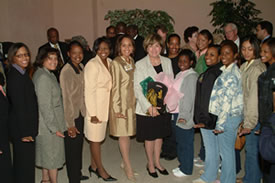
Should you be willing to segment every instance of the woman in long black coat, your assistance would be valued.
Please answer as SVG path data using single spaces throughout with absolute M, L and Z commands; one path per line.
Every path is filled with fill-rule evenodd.
M 37 135 L 38 131 L 38 109 L 36 96 L 33 83 L 28 74 L 27 69 L 30 63 L 30 53 L 28 48 L 25 44 L 21 43 L 15 43 L 10 47 L 8 54 L 8 60 L 10 65 L 9 70 L 7 76 L 7 94 L 10 104 L 9 120 L 10 134 L 13 146 L 13 171 L 14 183 L 35 183 L 35 145 L 34 140 Z

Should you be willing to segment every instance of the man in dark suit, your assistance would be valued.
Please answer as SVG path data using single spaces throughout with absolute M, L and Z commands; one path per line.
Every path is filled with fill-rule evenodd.
M 136 62 L 146 56 L 146 53 L 143 47 L 143 43 L 144 39 L 142 36 L 138 35 L 138 27 L 135 25 L 129 25 L 127 28 L 127 34 L 129 35 L 134 39 L 135 43 L 135 44 L 134 61 Z
M 271 37 L 272 37 L 273 29 L 273 24 L 271 22 L 267 21 L 263 21 L 259 22 L 256 28 L 256 35 L 257 37 L 261 42 L 262 43 L 267 39 Z
M 48 43 L 46 43 L 43 45 L 39 47 L 37 56 L 39 56 L 41 54 L 41 50 L 44 50 L 45 48 L 49 48 L 51 47 L 59 50 L 60 55 L 61 59 L 59 59 L 59 62 L 57 68 L 53 73 L 54 73 L 58 81 L 59 81 L 59 75 L 62 68 L 65 63 L 67 63 L 68 59 L 67 50 L 68 52 L 68 45 L 64 42 L 59 41 L 59 33 L 57 29 L 52 27 L 47 30 L 47 35 Z
M 48 29 L 47 32 L 48 43 L 45 44 L 40 47 L 39 46 L 38 54 L 40 53 L 41 49 L 43 49 L 49 47 L 55 48 L 59 50 L 62 61 L 61 65 L 63 65 L 67 62 L 68 58 L 67 54 L 68 48 L 67 44 L 64 42 L 59 41 L 59 33 L 57 29 L 52 27 Z

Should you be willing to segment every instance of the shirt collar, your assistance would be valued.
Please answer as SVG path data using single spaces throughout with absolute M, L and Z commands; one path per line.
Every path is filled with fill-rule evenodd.
M 271 36 L 269 35 L 265 37 L 262 41 L 262 43 Z
M 26 71 L 26 69 L 22 69 L 19 65 L 15 64 L 12 64 L 13 67 L 19 72 L 20 72 L 20 74 L 24 75 Z
M 221 71 L 226 72 L 231 71 L 235 63 L 230 64 L 227 68 L 224 64 L 220 69 Z
M 239 37 L 238 36 L 237 38 L 234 42 L 238 47 L 239 49 L 240 41 Z
M 52 71 L 43 66 L 41 69 L 43 69 L 45 71 L 49 74 L 55 76 L 53 72 L 55 71 Z
M 254 59 L 249 62 L 247 62 L 249 61 L 245 62 L 245 64 L 244 70 L 246 70 L 254 63 Z
M 68 62 L 73 69 L 76 73 L 76 74 L 80 74 L 80 72 L 72 62 L 70 59 Z M 82 69 L 79 64 L 79 68 L 82 72 Z
M 56 44 L 54 44 L 50 42 L 49 43 L 52 48 L 55 48 L 55 45 L 59 48 L 59 46 L 58 41 Z

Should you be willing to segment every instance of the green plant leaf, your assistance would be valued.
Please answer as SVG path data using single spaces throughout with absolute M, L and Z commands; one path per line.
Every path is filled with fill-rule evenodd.
M 154 31 L 155 26 L 161 24 L 167 27 L 168 31 L 169 34 L 173 32 L 174 32 L 174 26 L 175 22 L 174 20 L 167 12 L 160 10 L 153 11 L 146 9 L 143 10 L 139 9 L 128 10 L 122 9 L 123 10 L 118 10 L 110 11 L 104 16 L 104 20 L 109 20 L 111 25 L 116 25 L 117 23 L 122 21 L 128 25 L 133 24 L 138 26 L 139 30 L 139 34 L 145 37 Z

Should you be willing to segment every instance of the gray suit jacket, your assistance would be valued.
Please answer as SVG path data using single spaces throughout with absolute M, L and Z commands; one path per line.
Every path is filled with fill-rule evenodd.
M 135 94 L 137 101 L 136 110 L 136 114 L 142 115 L 146 115 L 146 113 L 148 109 L 151 105 L 149 101 L 147 100 L 142 91 L 142 86 L 141 88 L 140 82 L 150 76 L 150 78 L 151 76 L 154 80 L 157 73 L 154 68 L 150 61 L 148 54 L 147 56 L 142 59 L 136 63 L 136 68 L 134 74 L 134 88 Z M 166 73 L 168 75 L 173 75 L 172 65 L 171 64 L 171 60 L 168 58 L 161 56 L 160 57 L 161 61 L 161 65 L 164 73 Z
M 44 68 L 38 68 L 38 70 L 34 73 L 33 80 L 38 101 L 39 115 L 39 135 L 47 135 L 55 133 L 58 131 L 63 132 L 66 130 L 66 125 L 65 125 L 63 105 L 62 101 L 61 90 L 56 78 L 55 75 Z

